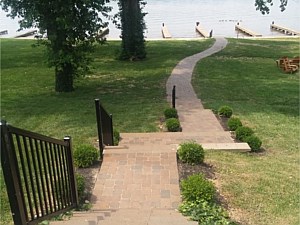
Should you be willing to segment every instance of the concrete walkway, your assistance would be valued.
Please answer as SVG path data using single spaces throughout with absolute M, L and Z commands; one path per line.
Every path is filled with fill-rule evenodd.
M 82 225 L 86 224 L 93 225 L 99 224 L 108 225 L 177 225 L 198 224 L 182 216 L 177 210 L 181 201 L 177 166 L 176 153 L 177 146 L 185 140 L 194 140 L 203 145 L 205 149 L 230 149 L 249 150 L 248 145 L 234 143 L 229 132 L 225 132 L 212 112 L 203 108 L 201 102 L 197 97 L 190 83 L 194 67 L 199 60 L 223 49 L 228 42 L 223 38 L 217 38 L 215 44 L 204 52 L 185 58 L 175 67 L 167 83 L 167 92 L 169 102 L 173 85 L 177 87 L 177 108 L 183 131 L 179 133 L 126 133 L 121 134 L 122 139 L 118 147 L 106 147 L 104 155 L 104 159 L 95 186 L 92 197 L 93 211 L 86 213 L 77 213 L 70 221 L 50 223 L 54 225 L 59 224 Z

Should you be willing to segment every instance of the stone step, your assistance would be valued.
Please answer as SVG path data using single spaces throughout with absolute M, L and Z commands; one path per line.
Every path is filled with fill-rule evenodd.
M 126 225 L 197 225 L 198 223 L 194 221 L 190 221 L 185 217 L 175 210 L 161 209 L 143 210 L 145 209 L 121 209 L 116 212 L 113 217 L 103 221 L 98 225 L 121 225 L 119 224 Z
M 206 150 L 227 150 L 231 151 L 246 152 L 250 151 L 251 149 L 247 143 L 201 143 L 202 147 Z
M 176 152 L 179 145 L 179 144 L 162 145 L 156 144 L 153 144 L 149 145 L 132 145 L 121 148 L 113 148 L 109 147 L 105 148 L 104 153 L 104 155 L 117 154 L 139 153 L 163 153 Z M 230 151 L 247 152 L 251 150 L 248 144 L 246 143 L 237 143 L 233 142 L 221 143 L 210 143 L 196 142 L 200 144 L 201 144 L 204 149 L 207 150 L 226 150 Z
M 70 220 L 58 221 L 52 221 L 51 220 L 50 225 L 96 225 L 100 223 L 100 221 L 103 221 L 108 218 L 111 217 L 111 214 L 116 211 L 106 210 L 89 210 L 91 211 L 87 211 L 77 212 L 78 211 L 73 212 L 72 218 L 71 216 L 69 219 Z
M 224 130 L 220 123 L 213 112 L 210 110 L 204 109 L 206 110 L 197 109 L 193 108 L 189 109 L 188 108 L 184 108 L 184 109 L 178 111 L 180 123 L 182 127 L 182 131 L 185 132 L 204 132 L 210 131 L 210 132 L 214 131 L 218 132 L 219 131 L 224 131 Z
M 148 133 L 121 133 L 121 137 L 120 146 L 128 146 L 139 145 L 143 146 L 148 145 L 168 145 L 179 144 L 185 141 L 190 140 L 194 140 L 200 143 L 227 143 L 234 142 L 233 138 L 231 137 L 231 133 L 228 131 L 208 131 L 206 132 L 192 132 L 188 133 L 184 132 L 170 132 Z

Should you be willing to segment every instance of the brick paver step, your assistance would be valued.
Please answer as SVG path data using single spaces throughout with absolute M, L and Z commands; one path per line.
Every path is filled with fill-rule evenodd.
M 149 133 L 121 133 L 121 138 L 120 145 L 124 147 L 131 147 L 135 145 L 139 146 L 142 148 L 146 148 L 147 146 L 160 145 L 164 146 L 165 145 L 170 145 L 179 144 L 185 141 L 194 140 L 199 143 L 227 143 L 234 142 L 230 132 L 220 131 L 213 131 L 189 132 L 171 132 Z
M 91 201 L 94 209 L 122 209 L 126 208 L 147 209 L 155 208 L 170 209 L 177 209 L 181 200 L 179 188 L 179 180 L 177 168 L 176 155 L 174 152 L 168 153 L 164 153 L 158 152 L 154 153 L 148 152 L 142 153 L 109 154 L 105 153 L 100 172 L 97 177 L 97 181 L 93 193 Z
M 109 225 L 121 225 L 119 224 L 126 225 L 197 225 L 198 223 L 194 221 L 190 221 L 188 218 L 184 217 L 178 212 L 174 210 L 154 209 L 149 210 L 129 209 L 119 209 L 115 215 L 107 220 L 102 221 L 98 224 Z
M 51 220 L 50 225 L 94 225 L 99 224 L 99 221 L 102 221 L 109 218 L 110 217 L 117 211 L 114 210 L 92 210 L 88 211 L 74 211 L 72 217 L 69 218 L 64 221 L 52 221 Z

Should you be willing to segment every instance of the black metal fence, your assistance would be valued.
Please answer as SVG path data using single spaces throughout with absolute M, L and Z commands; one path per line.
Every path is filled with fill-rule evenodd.
M 5 121 L 1 121 L 1 163 L 10 203 L 13 218 L 15 225 L 34 225 L 41 221 L 69 210 L 77 206 L 78 202 L 77 190 L 71 148 L 71 137 L 65 137 L 63 141 L 55 139 L 7 125 Z
M 99 100 L 100 99 L 95 99 L 96 115 L 97 124 L 98 132 L 99 146 L 101 159 L 103 155 L 103 150 L 104 146 L 112 146 L 114 145 L 113 134 L 113 125 L 112 114 L 108 114 L 107 112 L 101 104 Z

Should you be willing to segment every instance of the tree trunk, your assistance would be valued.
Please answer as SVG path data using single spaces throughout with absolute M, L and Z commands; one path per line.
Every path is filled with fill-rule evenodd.
M 72 65 L 69 63 L 67 63 L 60 67 L 56 66 L 55 71 L 55 91 L 58 92 L 70 92 L 74 90 L 73 85 L 73 72 Z
M 145 45 L 144 34 L 144 23 L 143 16 L 140 4 L 140 0 L 121 0 L 121 13 L 122 35 L 122 46 L 121 59 L 132 59 L 130 60 L 142 59 L 146 57 Z
M 48 40 L 52 43 L 48 46 L 48 50 L 53 62 L 52 62 L 55 68 L 55 92 L 69 92 L 74 91 L 73 85 L 73 81 L 75 70 L 74 66 L 68 61 L 66 56 L 71 56 L 70 52 L 72 51 L 72 46 L 68 46 L 66 43 L 66 35 L 64 30 L 59 31 L 54 24 L 51 28 L 50 25 L 47 29 Z M 66 58 L 60 53 L 64 52 Z

